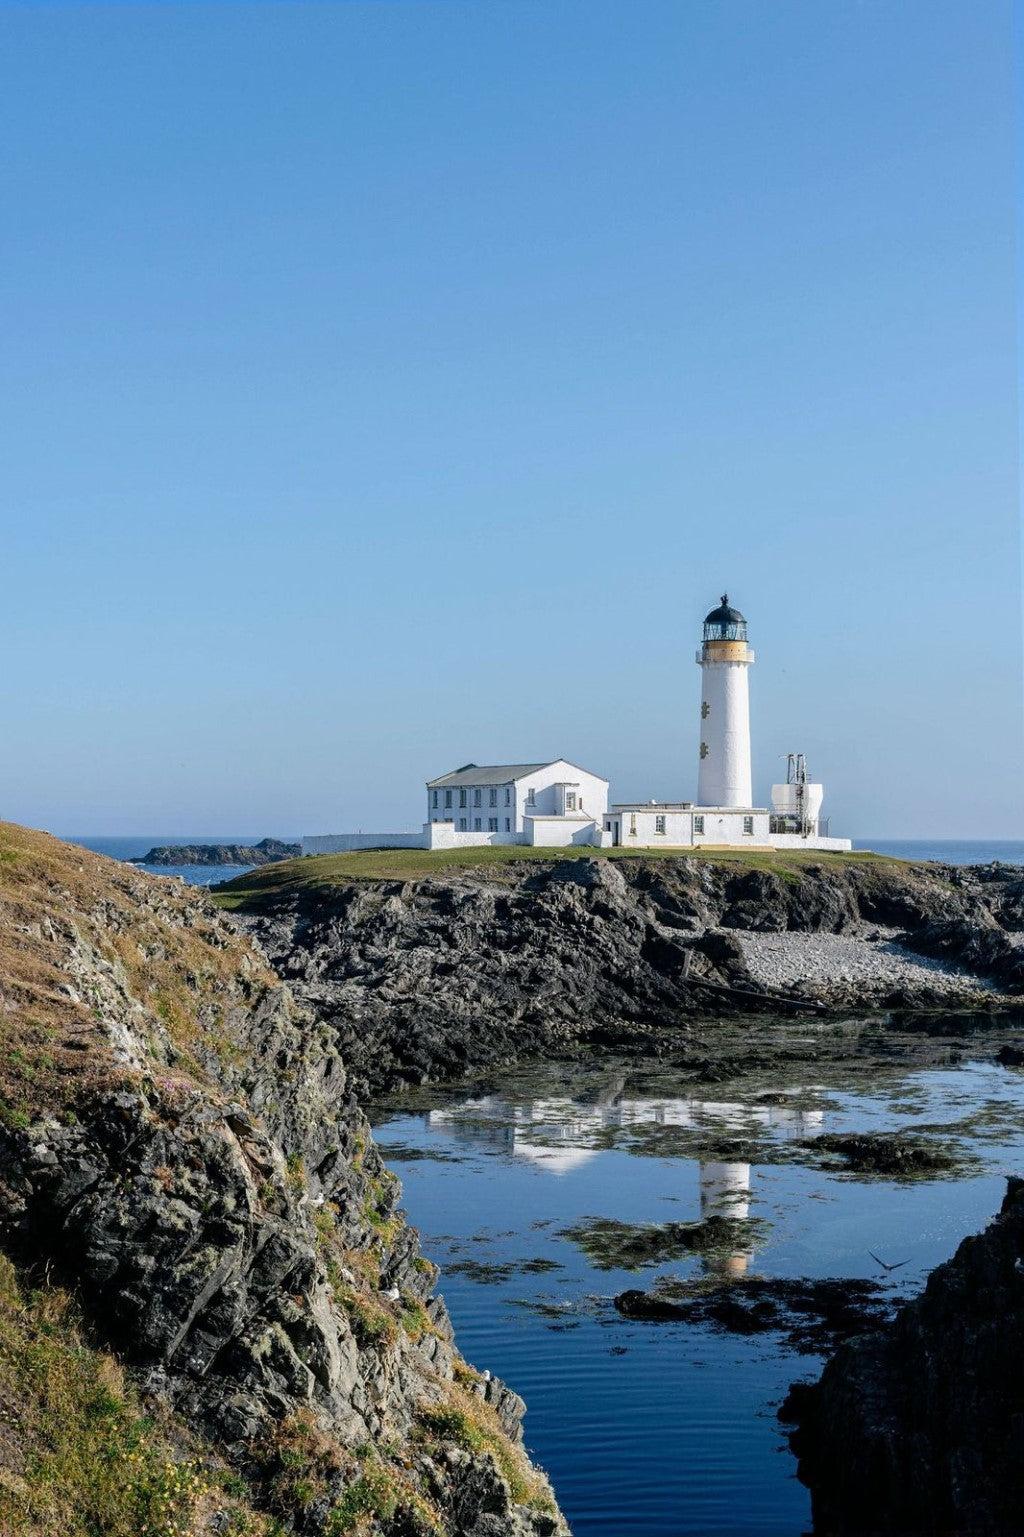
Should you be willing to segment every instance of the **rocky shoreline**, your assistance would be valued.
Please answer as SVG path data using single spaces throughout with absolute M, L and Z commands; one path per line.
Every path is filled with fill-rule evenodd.
M 329 1537 L 355 1529 L 379 1537 L 554 1537 L 567 1531 L 545 1478 L 524 1456 L 518 1396 L 459 1356 L 432 1267 L 398 1210 L 399 1187 L 376 1153 L 360 1098 L 531 1056 L 585 1056 L 624 1048 L 704 1084 L 778 1065 L 956 1053 L 972 1030 L 980 1053 L 993 1015 L 1019 1019 L 1024 989 L 1024 871 L 813 862 L 796 875 L 704 861 L 567 859 L 295 890 L 227 918 L 202 893 L 0 823 L 0 1267 L 0 1333 L 31 1347 L 28 1302 L 59 1283 L 78 1299 L 85 1337 L 68 1336 L 69 1358 L 110 1374 L 95 1352 L 114 1350 L 165 1439 L 166 1468 L 201 1467 L 202 1484 L 174 1472 L 176 1498 L 197 1531 Z M 991 1472 L 1015 1499 L 1020 1412 L 989 1392 L 984 1375 L 1019 1348 L 1019 1189 L 991 1236 L 969 1241 L 894 1326 L 845 1344 L 799 1412 L 801 1455 L 822 1530 L 858 1531 L 843 1502 L 879 1532 L 917 1518 L 993 1534 L 1009 1508 L 975 1495 Z M 838 1301 L 775 1288 L 738 1313 L 730 1297 L 678 1298 L 671 1305 L 722 1327 L 787 1331 L 799 1347 L 851 1327 Z M 36 1450 L 0 1428 L 0 1528 L 36 1511 L 36 1531 L 59 1529 Z M 882 1167 L 921 1151 L 849 1138 L 827 1154 Z M 604 1234 L 604 1242 L 692 1247 L 716 1236 L 675 1225 L 662 1234 Z M 882 1467 L 876 1504 L 852 1505 L 842 1470 L 847 1442 L 865 1480 Z M 25 1382 L 5 1379 L 0 1351 L 2 1424 L 32 1423 Z M 923 1423 L 898 1384 L 907 1379 L 946 1415 Z M 985 1438 L 959 1424 L 960 1407 L 987 1427 Z M 955 1373 L 983 1345 L 964 1391 Z M 164 1486 L 126 1486 L 135 1505 Z M 920 1491 L 949 1474 L 930 1507 Z M 1004 1031 L 992 1051 L 1016 1061 Z M 624 1311 L 650 1305 L 631 1292 Z
M 67 1503 L 84 1506 L 90 1530 L 336 1536 L 351 1531 L 389 1537 L 554 1537 L 567 1531 L 547 1482 L 522 1451 L 522 1400 L 460 1357 L 431 1265 L 398 1210 L 399 1185 L 380 1160 L 331 1032 L 297 1004 L 249 945 L 198 893 L 25 830 L 0 823 L 0 1292 L 0 1531 L 58 1531 Z M 39 1338 L 26 1297 L 63 1316 L 69 1304 L 46 1300 L 57 1283 L 74 1295 L 83 1323 L 66 1336 L 62 1382 L 121 1424 L 135 1394 L 151 1416 L 133 1432 L 137 1464 L 107 1472 L 120 1448 L 90 1441 L 66 1411 L 46 1407 L 50 1367 L 29 1376 L 8 1369 Z M 101 1401 L 88 1397 L 95 1378 L 107 1383 Z M 51 1444 L 62 1435 L 67 1450 L 54 1460 Z M 101 1350 L 116 1351 L 120 1365 L 104 1365 Z
M 1007 867 L 910 866 L 888 861 L 811 864 L 794 876 L 696 859 L 665 860 L 577 858 L 447 872 L 411 882 L 363 880 L 290 891 L 233 912 L 233 920 L 258 942 L 275 970 L 333 1031 L 360 1093 L 384 1092 L 530 1056 L 557 1054 L 607 1044 L 657 1051 L 670 1035 L 699 1062 L 716 1053 L 716 1021 L 805 1007 L 827 1015 L 871 1010 L 892 1014 L 1021 1008 L 1024 1003 L 1024 871 Z M 751 1025 L 751 1050 L 770 1047 L 770 1033 Z
M 863 1333 L 841 1345 L 816 1385 L 796 1385 L 782 1415 L 799 1426 L 791 1439 L 800 1460 L 800 1477 L 811 1487 L 815 1530 L 850 1537 L 871 1533 L 967 1533 L 1008 1537 L 1024 1528 L 1024 1182 L 1011 1178 L 1000 1213 L 982 1233 L 965 1239 L 953 1257 L 931 1273 L 923 1295 L 904 1305 L 882 1331 Z

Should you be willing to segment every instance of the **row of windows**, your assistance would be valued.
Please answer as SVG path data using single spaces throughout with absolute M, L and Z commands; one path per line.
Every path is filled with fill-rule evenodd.
M 465 808 L 469 805 L 468 797 L 471 793 L 473 807 L 480 807 L 483 803 L 483 790 L 479 788 L 467 789 L 462 787 L 458 792 L 460 810 Z M 499 804 L 497 787 L 491 787 L 488 792 L 488 806 L 495 807 Z M 444 809 L 451 809 L 453 805 L 453 791 L 449 789 L 444 791 Z M 510 787 L 504 787 L 504 805 L 508 806 L 512 805 L 512 793 Z M 432 793 L 431 806 L 436 809 L 439 805 L 439 792 L 436 788 Z M 527 801 L 532 802 L 534 798 L 534 791 L 528 791 Z
M 489 816 L 487 828 L 488 832 L 497 832 L 499 828 L 499 818 Z M 459 831 L 468 831 L 468 819 L 463 817 L 459 819 Z M 473 831 L 482 831 L 482 818 L 474 818 Z M 511 819 L 507 817 L 504 820 L 504 831 L 507 833 L 511 832 Z
M 705 836 L 705 817 L 701 815 L 693 815 L 693 836 Z M 654 831 L 656 835 L 666 835 L 666 815 L 656 813 Z M 744 835 L 753 835 L 754 829 L 754 817 L 746 814 L 743 818 L 742 830 Z M 637 836 L 636 813 L 630 813 L 629 836 Z M 605 830 L 611 830 L 612 822 L 606 819 Z

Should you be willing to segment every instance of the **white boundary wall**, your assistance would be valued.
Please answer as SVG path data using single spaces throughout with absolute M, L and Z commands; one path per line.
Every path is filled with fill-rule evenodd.
M 425 847 L 423 833 L 359 833 L 312 836 L 304 836 L 300 841 L 303 856 L 379 848 L 421 848 Z
M 591 818 L 575 818 L 571 816 L 548 816 L 537 815 L 525 817 L 526 834 L 520 841 L 538 847 L 602 846 L 601 824 Z

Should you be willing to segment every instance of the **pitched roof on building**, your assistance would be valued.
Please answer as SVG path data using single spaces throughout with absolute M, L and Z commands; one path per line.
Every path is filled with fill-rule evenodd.
M 427 789 L 458 786 L 479 786 L 502 785 L 514 782 L 540 770 L 562 763 L 596 779 L 602 779 L 568 760 L 557 759 L 523 764 L 478 766 L 474 764 L 467 764 L 456 770 L 427 782 Z
M 513 782 L 560 760 L 548 760 L 544 762 L 523 764 L 480 766 L 470 764 L 426 783 L 428 789 L 443 787 L 500 785 Z

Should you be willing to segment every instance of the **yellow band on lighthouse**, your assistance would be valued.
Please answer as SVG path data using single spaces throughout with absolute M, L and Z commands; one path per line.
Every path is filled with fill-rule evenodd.
M 723 662 L 731 661 L 744 662 L 751 660 L 750 649 L 746 641 L 712 640 L 704 641 L 703 648 L 704 657 L 708 660 Z

